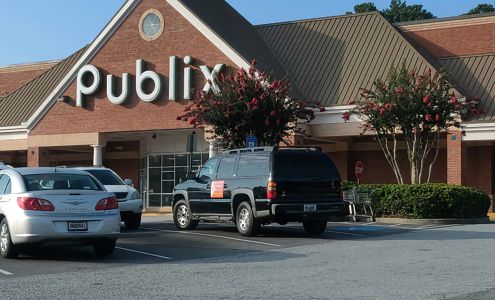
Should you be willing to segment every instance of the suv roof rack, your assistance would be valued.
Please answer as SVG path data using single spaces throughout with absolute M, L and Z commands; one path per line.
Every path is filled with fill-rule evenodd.
M 234 154 L 238 153 L 257 152 L 262 152 L 266 151 L 269 152 L 273 151 L 274 147 L 253 147 L 251 148 L 242 148 L 227 150 L 222 153 L 225 154 Z
M 322 147 L 299 147 L 301 146 L 295 147 L 279 146 L 275 146 L 273 150 L 273 151 L 288 150 L 296 150 L 309 151 L 313 151 L 322 152 Z
M 227 155 L 228 154 L 246 153 L 253 152 L 271 152 L 287 150 L 294 150 L 309 151 L 313 151 L 322 152 L 322 148 L 320 147 L 286 147 L 274 146 L 272 147 L 261 147 L 245 148 L 233 149 L 224 151 L 223 154 Z

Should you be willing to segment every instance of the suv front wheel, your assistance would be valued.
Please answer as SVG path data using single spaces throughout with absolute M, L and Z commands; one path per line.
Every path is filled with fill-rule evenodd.
M 241 235 L 246 236 L 256 236 L 259 232 L 261 228 L 261 225 L 258 220 L 255 219 L 251 206 L 246 202 L 242 202 L 238 207 L 236 215 L 236 223 L 238 231 Z
M 199 222 L 198 220 L 193 220 L 192 217 L 192 213 L 187 202 L 184 200 L 179 200 L 174 206 L 173 212 L 173 216 L 174 222 L 177 227 L 182 230 L 192 230 L 196 228 Z

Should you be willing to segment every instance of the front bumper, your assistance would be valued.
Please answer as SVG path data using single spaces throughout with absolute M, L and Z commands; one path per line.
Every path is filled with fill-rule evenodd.
M 17 216 L 8 220 L 10 229 L 12 242 L 15 244 L 23 244 L 38 243 L 46 241 L 52 241 L 88 240 L 100 238 L 117 238 L 120 233 L 120 213 L 116 210 L 92 215 L 68 216 L 28 215 Z M 87 231 L 68 231 L 68 221 L 87 221 Z
M 133 200 L 123 200 L 118 202 L 119 204 L 119 208 L 121 212 L 127 212 L 138 213 L 142 213 L 143 207 L 143 203 L 142 199 L 137 199 Z

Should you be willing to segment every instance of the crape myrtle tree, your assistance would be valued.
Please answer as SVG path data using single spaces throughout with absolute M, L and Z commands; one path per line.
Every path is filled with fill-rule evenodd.
M 279 145 L 283 138 L 296 132 L 297 122 L 310 122 L 314 117 L 314 111 L 307 102 L 297 100 L 288 96 L 289 80 L 276 80 L 264 72 L 256 70 L 256 63 L 254 59 L 249 70 L 242 69 L 232 75 L 222 75 L 215 82 L 217 87 L 208 93 L 200 92 L 198 98 L 185 107 L 183 114 L 179 115 L 176 119 L 188 122 L 191 126 L 205 128 L 217 142 L 218 146 L 225 148 L 244 148 L 247 135 L 255 135 L 260 146 L 272 146 Z
M 440 143 L 440 135 L 451 127 L 460 127 L 460 121 L 467 119 L 471 116 L 483 113 L 478 109 L 479 99 L 458 98 L 452 91 L 452 85 L 448 82 L 446 74 L 442 72 L 432 74 L 431 69 L 420 75 L 415 72 L 409 72 L 406 65 L 391 68 L 386 81 L 376 79 L 371 90 L 362 89 L 360 100 L 350 103 L 356 105 L 352 110 L 343 114 L 344 121 L 348 121 L 351 114 L 359 115 L 362 122 L 363 132 L 370 131 L 374 133 L 388 162 L 392 168 L 398 183 L 403 185 L 404 181 L 403 171 L 398 161 L 398 142 L 405 141 L 410 168 L 411 184 L 421 184 L 426 176 L 426 182 L 430 181 L 433 166 L 438 158 Z

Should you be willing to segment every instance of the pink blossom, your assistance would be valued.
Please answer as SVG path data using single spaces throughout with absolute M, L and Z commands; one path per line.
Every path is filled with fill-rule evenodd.
M 342 116 L 342 117 L 344 120 L 346 122 L 350 120 L 350 116 L 349 112 L 344 112 Z
M 190 117 L 187 119 L 188 123 L 188 124 L 192 125 L 196 124 L 197 118 L 196 116 L 192 116 L 194 117 Z

